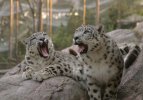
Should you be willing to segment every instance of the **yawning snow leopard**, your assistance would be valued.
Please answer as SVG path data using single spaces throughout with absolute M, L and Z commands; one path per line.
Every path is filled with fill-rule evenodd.
M 81 74 L 83 71 L 85 64 L 79 60 L 78 61 L 79 57 L 63 53 L 64 52 L 56 51 L 54 49 L 53 44 L 51 40 L 48 36 L 47 33 L 43 32 L 39 32 L 35 33 L 25 40 L 26 50 L 25 60 L 26 62 L 26 66 L 25 70 L 22 75 L 23 79 L 34 79 L 32 80 L 43 81 L 41 80 L 47 79 L 51 77 L 58 76 L 62 76 L 62 75 L 71 77 L 77 80 L 80 79 L 82 79 Z

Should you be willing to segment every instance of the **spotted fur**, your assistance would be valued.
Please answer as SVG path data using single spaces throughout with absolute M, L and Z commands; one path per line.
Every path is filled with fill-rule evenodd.
M 85 65 L 83 65 L 85 64 L 80 62 L 82 61 L 78 61 L 78 57 L 76 56 L 71 55 L 63 53 L 64 52 L 56 51 L 54 49 L 53 44 L 51 40 L 45 32 L 39 32 L 35 33 L 25 40 L 26 50 L 25 60 L 26 62 L 26 66 L 25 70 L 22 75 L 23 79 L 32 79 L 37 81 L 41 81 L 45 79 L 47 79 L 51 77 L 58 76 L 68 76 L 73 78 L 77 80 L 77 79 L 81 79 L 82 77 L 81 73 Z M 40 56 L 38 50 L 37 50 L 39 42 L 40 43 L 45 41 L 49 41 L 47 43 L 49 52 L 49 56 L 46 58 Z
M 83 25 L 76 29 L 76 30 L 74 34 L 74 41 L 75 45 L 78 45 L 80 49 L 81 44 L 87 45 L 88 47 L 88 49 L 85 53 L 81 53 L 81 57 L 86 64 L 90 66 L 89 69 L 87 66 L 84 72 L 87 77 L 86 78 L 87 81 L 86 82 L 88 93 L 90 97 L 90 100 L 116 100 L 117 88 L 120 83 L 123 71 L 124 64 L 123 60 L 122 55 L 118 47 L 114 41 L 110 38 L 104 34 L 104 31 L 102 26 Z
M 140 45 L 134 44 L 124 44 L 124 45 L 120 47 L 120 50 L 124 58 L 125 69 L 126 68 L 127 69 L 135 62 L 138 57 L 139 53 L 140 55 L 141 49 L 139 46 Z

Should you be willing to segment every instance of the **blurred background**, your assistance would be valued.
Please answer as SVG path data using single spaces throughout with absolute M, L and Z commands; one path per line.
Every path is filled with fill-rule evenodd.
M 105 26 L 105 31 L 108 32 L 117 29 L 121 28 L 124 29 L 131 29 L 135 27 L 137 23 L 143 21 L 143 0 L 0 0 L 0 74 L 2 74 L 6 72 L 9 68 L 15 65 L 20 62 L 24 58 L 25 50 L 25 46 L 23 45 L 21 41 L 26 37 L 27 37 L 31 34 L 38 31 L 46 31 L 53 39 L 54 44 L 56 49 L 60 50 L 71 45 L 72 44 L 72 40 L 73 34 L 76 28 L 82 24 L 89 24 L 96 25 L 100 23 L 104 24 Z

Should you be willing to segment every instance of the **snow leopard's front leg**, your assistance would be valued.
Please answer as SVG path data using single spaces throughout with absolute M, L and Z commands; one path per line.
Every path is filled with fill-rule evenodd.
M 42 81 L 49 78 L 57 76 L 64 76 L 73 77 L 72 68 L 67 64 L 53 64 L 55 65 L 50 65 L 43 69 L 39 71 L 34 73 L 32 77 L 32 79 L 38 81 Z
M 118 83 L 114 81 L 112 81 L 108 83 L 106 89 L 105 87 L 105 92 L 103 96 L 103 100 L 116 100 L 117 90 Z
M 117 98 L 117 89 L 121 81 L 122 72 L 119 72 L 118 75 L 117 75 L 112 79 L 110 80 L 105 88 L 104 95 L 103 96 L 103 100 L 116 100 Z
M 22 74 L 22 79 L 26 80 L 27 79 L 31 79 L 32 77 L 33 72 L 34 74 L 34 70 L 32 69 L 33 68 L 27 65 L 24 70 Z
M 88 100 L 101 100 L 101 89 L 98 85 L 93 78 L 87 77 L 86 83 L 88 94 L 90 99 Z

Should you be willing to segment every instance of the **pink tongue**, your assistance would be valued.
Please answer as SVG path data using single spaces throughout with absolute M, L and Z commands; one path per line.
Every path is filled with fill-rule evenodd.
M 83 52 L 84 48 L 84 46 L 78 46 L 78 53 L 79 53 Z
M 44 57 L 48 57 L 48 53 L 46 49 L 47 48 L 42 48 L 41 50 Z

